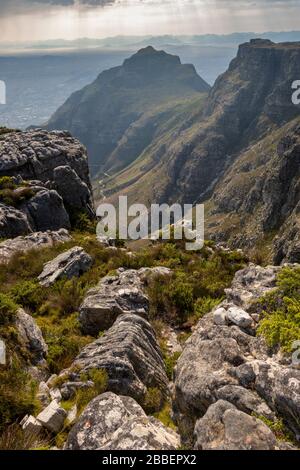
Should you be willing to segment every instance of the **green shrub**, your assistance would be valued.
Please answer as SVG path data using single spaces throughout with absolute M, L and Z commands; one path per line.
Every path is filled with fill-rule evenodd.
M 76 313 L 64 318 L 56 318 L 38 317 L 37 321 L 42 331 L 45 340 L 48 346 L 48 352 L 47 361 L 51 372 L 57 373 L 71 365 L 74 359 L 82 348 L 91 341 L 92 338 L 81 336 L 80 325 L 77 318 L 77 314 Z
M 252 310 L 258 312 L 261 318 L 258 329 L 258 334 L 264 336 L 269 346 L 274 347 L 279 346 L 285 352 L 291 352 L 293 348 L 293 343 L 300 339 L 300 268 L 283 268 L 278 275 L 277 282 L 277 289 L 269 293 L 259 300 L 252 306 Z
M 176 352 L 171 356 L 165 356 L 164 359 L 165 366 L 167 375 L 170 381 L 174 380 L 173 379 L 173 372 L 179 358 L 181 354 L 180 352 Z
M 0 293 L 0 326 L 10 324 L 13 320 L 14 316 L 17 312 L 18 306 L 7 294 Z
M 44 287 L 40 286 L 38 282 L 29 280 L 19 282 L 12 287 L 10 291 L 11 296 L 15 302 L 34 311 L 41 305 L 47 295 L 47 291 Z
M 171 406 L 169 402 L 165 402 L 162 407 L 163 408 L 159 411 L 154 413 L 153 416 L 160 421 L 168 428 L 170 428 L 176 431 L 177 429 L 176 425 L 171 417 Z
M 148 389 L 144 398 L 143 403 L 143 407 L 146 413 L 149 414 L 153 414 L 160 411 L 163 405 L 163 397 L 162 393 L 157 387 L 153 387 Z
M 194 305 L 194 312 L 197 319 L 202 317 L 208 313 L 216 306 L 222 301 L 222 298 L 216 298 L 216 299 L 209 297 L 201 297 L 196 300 L 196 301 Z
M 2 176 L 4 177 L 0 177 L 0 190 L 9 189 L 11 189 L 12 190 L 16 188 L 16 186 L 14 182 L 13 183 L 13 178 L 8 176 Z M 1 131 L 1 127 L 0 129 Z
M 0 371 L 0 432 L 3 431 L 4 427 L 15 422 L 20 418 L 27 414 L 33 414 L 38 405 L 35 396 L 37 385 L 25 371 L 24 366 L 15 355 L 12 359 L 11 364 L 4 369 Z

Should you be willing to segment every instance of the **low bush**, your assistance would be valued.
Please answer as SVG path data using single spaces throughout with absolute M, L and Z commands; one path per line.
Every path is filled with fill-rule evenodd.
M 163 399 L 163 395 L 161 391 L 157 387 L 153 387 L 148 389 L 144 398 L 142 406 L 147 414 L 153 414 L 160 411 L 163 405 L 164 400 Z
M 0 326 L 7 325 L 7 324 L 12 323 L 14 316 L 17 312 L 18 306 L 10 297 L 10 296 L 6 294 L 0 293 Z
M 270 347 L 279 347 L 285 352 L 291 352 L 293 349 L 293 343 L 300 339 L 300 268 L 293 268 L 287 267 L 282 269 L 277 278 L 277 289 L 269 293 L 258 301 L 252 306 L 252 310 L 260 314 L 261 319 L 258 329 L 258 334 L 264 336 L 267 342 Z

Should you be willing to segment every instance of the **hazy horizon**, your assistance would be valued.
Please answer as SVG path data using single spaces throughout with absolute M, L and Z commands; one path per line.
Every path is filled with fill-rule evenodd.
M 240 0 L 166 0 L 162 2 L 158 0 L 0 0 L 0 42 L 9 41 L 16 42 L 53 40 L 57 38 L 71 40 L 85 37 L 90 38 L 102 38 L 120 35 L 128 36 L 161 35 L 181 35 L 228 34 L 236 32 L 255 32 L 260 33 L 271 31 L 289 31 L 299 29 L 300 6 L 299 0 L 259 0 L 252 2 Z

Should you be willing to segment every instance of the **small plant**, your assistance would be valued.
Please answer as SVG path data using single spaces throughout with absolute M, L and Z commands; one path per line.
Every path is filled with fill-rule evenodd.
M 171 356 L 165 356 L 164 360 L 165 364 L 166 372 L 168 377 L 170 381 L 173 380 L 173 372 L 177 362 L 181 354 L 180 352 L 176 352 Z
M 18 305 L 11 299 L 9 295 L 1 293 L 0 294 L 0 326 L 6 325 L 12 322 L 15 315 L 18 309 Z
M 143 403 L 143 407 L 146 413 L 149 414 L 153 414 L 160 411 L 164 402 L 162 393 L 157 387 L 153 387 L 148 389 L 144 398 Z

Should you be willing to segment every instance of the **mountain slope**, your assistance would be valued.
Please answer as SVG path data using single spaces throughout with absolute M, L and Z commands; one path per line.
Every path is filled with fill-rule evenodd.
M 94 175 L 101 170 L 120 169 L 133 161 L 151 141 L 159 124 L 175 112 L 179 100 L 193 99 L 199 95 L 209 90 L 209 86 L 197 74 L 193 65 L 182 65 L 179 57 L 170 55 L 162 51 L 157 51 L 150 46 L 141 50 L 130 58 L 124 61 L 122 66 L 116 67 L 101 73 L 95 82 L 72 95 L 66 102 L 52 117 L 46 125 L 46 129 L 67 129 L 87 146 L 90 158 L 91 170 Z
M 299 121 L 299 107 L 292 104 L 292 82 L 300 76 L 300 43 L 275 44 L 265 40 L 253 40 L 240 46 L 237 57 L 231 63 L 228 70 L 218 78 L 203 107 L 198 113 L 191 114 L 177 130 L 177 135 L 164 136 L 161 158 L 157 161 L 156 157 L 157 147 L 147 153 L 147 160 L 153 164 L 141 170 L 140 160 L 107 181 L 107 194 L 117 196 L 120 192 L 127 194 L 131 200 L 163 202 L 179 201 L 188 203 L 207 202 L 208 231 L 219 239 L 232 240 L 238 246 L 252 246 L 260 240 L 269 237 L 271 241 L 298 201 L 298 192 L 292 191 L 297 182 L 292 180 L 279 166 L 284 164 L 281 139 L 286 138 L 297 142 L 297 131 L 293 130 Z M 258 217 L 259 204 L 262 192 L 257 191 L 257 205 L 246 205 L 245 200 L 251 191 L 253 200 L 254 187 L 267 179 L 271 182 L 275 179 L 279 181 L 277 188 L 281 195 L 276 194 L 276 188 L 269 194 L 266 188 L 264 193 L 269 202 L 269 213 L 265 211 Z M 290 203 L 289 211 L 278 215 L 279 208 L 271 210 L 272 205 L 284 204 L 285 198 L 284 193 L 285 185 L 293 185 L 289 192 L 295 193 L 294 201 Z M 253 213 L 253 223 L 249 225 L 251 233 L 245 238 L 246 217 L 247 219 Z M 253 226 L 257 232 L 255 237 L 253 233 Z

